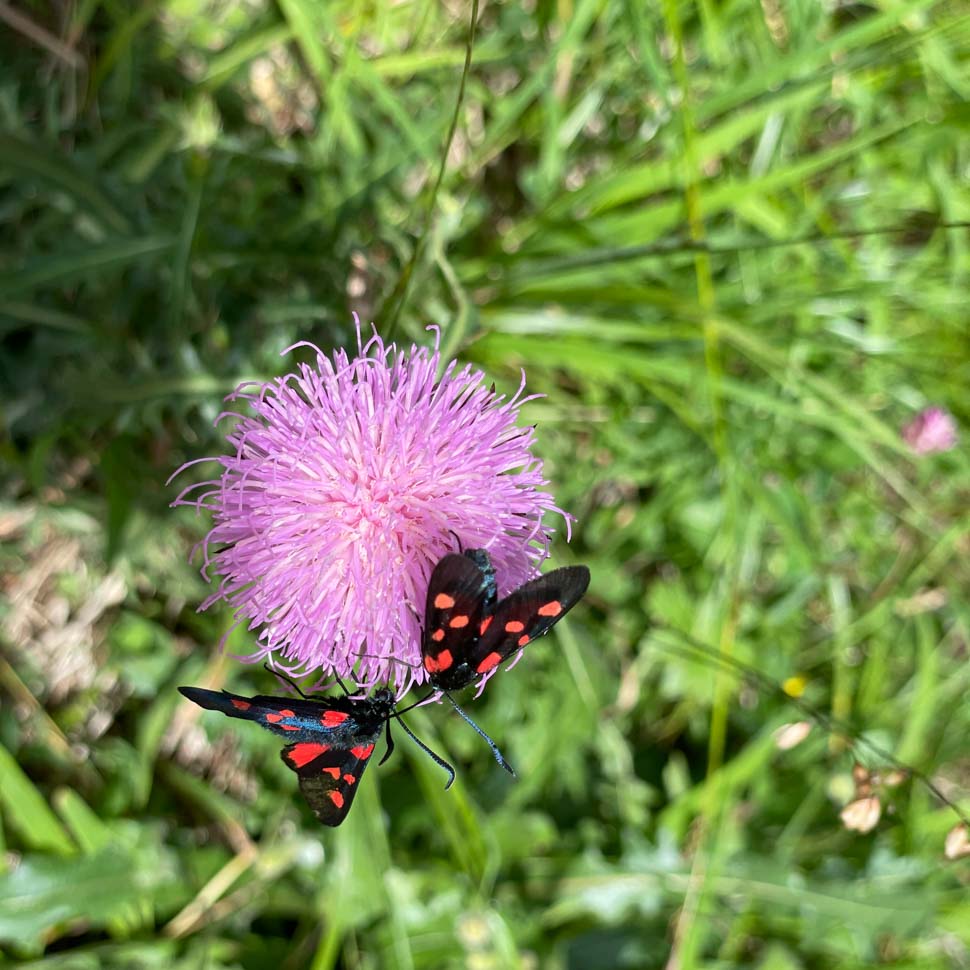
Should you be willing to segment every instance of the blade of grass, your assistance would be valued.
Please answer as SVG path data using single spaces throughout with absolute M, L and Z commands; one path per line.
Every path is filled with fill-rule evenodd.
M 52 188 L 63 192 L 108 230 L 115 233 L 128 233 L 131 229 L 129 218 L 109 195 L 97 182 L 92 174 L 84 171 L 77 162 L 44 144 L 8 133 L 0 133 L 0 168 L 12 169 L 20 178 L 47 182 Z
M 50 287 L 65 284 L 94 273 L 125 267 L 130 264 L 166 253 L 174 244 L 173 238 L 162 236 L 148 236 L 121 240 L 113 240 L 81 251 L 63 252 L 30 260 L 17 271 L 0 274 L 0 298 L 5 299 L 41 287 Z
M 50 852 L 62 856 L 74 855 L 77 850 L 68 834 L 49 807 L 47 802 L 5 747 L 0 746 L 0 803 L 10 826 L 15 830 L 26 845 L 36 850 Z

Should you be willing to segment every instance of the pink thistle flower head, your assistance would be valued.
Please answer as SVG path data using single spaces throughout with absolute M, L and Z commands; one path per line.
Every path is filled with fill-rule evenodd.
M 902 431 L 902 438 L 918 456 L 948 451 L 955 447 L 958 439 L 956 422 L 948 412 L 938 407 L 929 407 L 920 412 L 912 421 L 905 425 Z
M 219 585 L 199 609 L 223 600 L 233 609 L 237 622 L 259 630 L 253 663 L 273 657 L 274 665 L 296 676 L 318 671 L 352 677 L 364 687 L 393 682 L 401 694 L 427 676 L 421 664 L 420 639 L 429 576 L 438 559 L 457 548 L 488 548 L 504 593 L 536 575 L 553 532 L 543 521 L 546 512 L 559 512 L 544 485 L 541 462 L 532 455 L 533 428 L 516 426 L 526 380 L 510 400 L 486 386 L 483 372 L 450 361 L 442 370 L 436 329 L 434 349 L 413 346 L 407 354 L 375 334 L 364 344 L 357 320 L 357 355 L 351 359 L 340 349 L 331 358 L 309 343 L 316 360 L 265 384 L 243 384 L 227 398 L 246 412 L 226 411 L 217 420 L 236 419 L 226 436 L 231 452 L 213 459 L 223 466 L 220 477 L 186 488 L 173 503 L 211 511 L 213 525 L 203 541 L 202 577 L 219 576 Z

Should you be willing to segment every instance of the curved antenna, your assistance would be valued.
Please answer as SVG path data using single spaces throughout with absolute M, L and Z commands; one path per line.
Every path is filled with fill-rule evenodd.
M 501 752 L 495 743 L 458 705 L 447 691 L 442 691 L 443 695 L 448 699 L 457 712 L 485 741 L 489 746 L 497 762 L 514 777 L 516 777 L 516 773 L 512 767 L 505 759 Z
M 434 690 L 429 694 L 390 716 L 400 718 L 401 714 L 405 713 L 425 703 L 437 695 L 444 695 L 463 719 L 480 735 L 490 748 L 497 762 L 514 777 L 517 777 L 514 768 L 507 762 L 496 744 L 464 711 L 454 700 L 447 691 Z M 452 774 L 452 781 L 454 776 L 454 769 L 446 762 L 441 759 L 415 737 L 401 719 L 400 724 L 424 750 L 438 763 Z M 381 763 L 388 757 L 387 753 Z
M 456 779 L 455 769 L 415 735 L 405 723 L 398 712 L 394 712 L 389 716 L 397 719 L 401 727 L 411 738 L 432 760 L 446 771 L 450 777 L 444 789 L 448 790 Z M 391 743 L 388 750 L 381 762 L 382 765 L 394 747 Z M 387 723 L 388 727 L 388 738 L 390 743 L 390 718 Z

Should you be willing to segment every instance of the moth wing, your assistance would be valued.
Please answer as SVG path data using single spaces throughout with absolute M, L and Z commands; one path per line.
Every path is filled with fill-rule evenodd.
M 449 554 L 440 560 L 433 571 L 429 582 L 422 649 L 426 669 L 432 674 L 459 661 L 473 650 L 484 612 L 491 581 L 489 574 L 467 555 Z
M 287 699 L 266 696 L 248 697 L 233 694 L 227 691 L 215 691 L 201 688 L 180 686 L 178 689 L 181 694 L 204 709 L 220 712 L 227 716 L 254 722 L 284 737 L 289 732 L 278 726 L 290 714 L 295 715 L 295 711 L 289 711 Z
M 297 773 L 301 792 L 317 819 L 327 826 L 339 826 L 346 817 L 354 799 L 362 775 L 369 761 L 380 730 L 359 736 L 356 744 L 349 748 L 331 747 L 323 741 L 303 741 L 288 745 L 281 751 L 281 758 L 287 766 Z
M 195 687 L 181 686 L 177 688 L 181 694 L 202 708 L 221 712 L 229 716 L 250 720 L 255 719 L 254 715 L 248 713 L 252 705 L 251 700 L 225 691 L 216 691 Z
M 558 568 L 525 584 L 500 601 L 493 612 L 483 622 L 470 662 L 477 673 L 484 674 L 517 651 L 547 632 L 579 601 L 588 587 L 590 576 L 588 568 L 582 565 Z
M 193 687 L 178 687 L 179 691 L 186 697 L 203 708 L 220 712 L 231 717 L 252 721 L 275 734 L 293 741 L 309 736 L 333 734 L 333 730 L 356 714 L 353 703 L 343 698 L 328 698 L 313 702 L 299 698 L 262 695 L 247 698 L 224 691 L 214 691 Z

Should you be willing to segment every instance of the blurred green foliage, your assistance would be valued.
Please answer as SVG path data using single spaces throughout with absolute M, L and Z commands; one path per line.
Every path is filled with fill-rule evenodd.
M 506 389 L 527 369 L 548 477 L 578 524 L 556 558 L 592 565 L 588 600 L 473 708 L 521 774 L 511 782 L 471 731 L 442 708 L 419 712 L 412 727 L 461 768 L 458 785 L 445 794 L 438 769 L 409 744 L 367 779 L 347 824 L 334 832 L 315 825 L 268 735 L 186 709 L 173 687 L 207 678 L 246 693 L 268 688 L 264 673 L 212 655 L 229 617 L 194 612 L 207 590 L 185 557 L 206 523 L 168 509 L 172 469 L 222 448 L 211 421 L 236 383 L 283 372 L 279 351 L 298 339 L 347 346 L 352 309 L 381 326 L 422 227 L 458 88 L 469 9 L 425 1 L 367 4 L 289 0 L 38 3 L 4 5 L 0 54 L 0 384 L 2 388 L 0 820 L 0 952 L 30 968 L 420 968 L 965 967 L 970 956 L 968 862 L 944 862 L 942 840 L 956 818 L 917 783 L 893 789 L 874 833 L 847 832 L 837 812 L 852 795 L 850 750 L 818 729 L 794 751 L 778 751 L 772 732 L 798 713 L 688 644 L 678 631 L 777 680 L 803 675 L 810 700 L 933 777 L 946 794 L 970 810 L 967 635 L 968 463 L 965 448 L 916 460 L 898 428 L 929 402 L 970 421 L 967 309 L 970 140 L 970 19 L 959 2 L 575 0 L 486 3 L 449 164 L 394 337 L 426 341 L 425 325 L 440 325 L 446 351 L 481 365 Z

